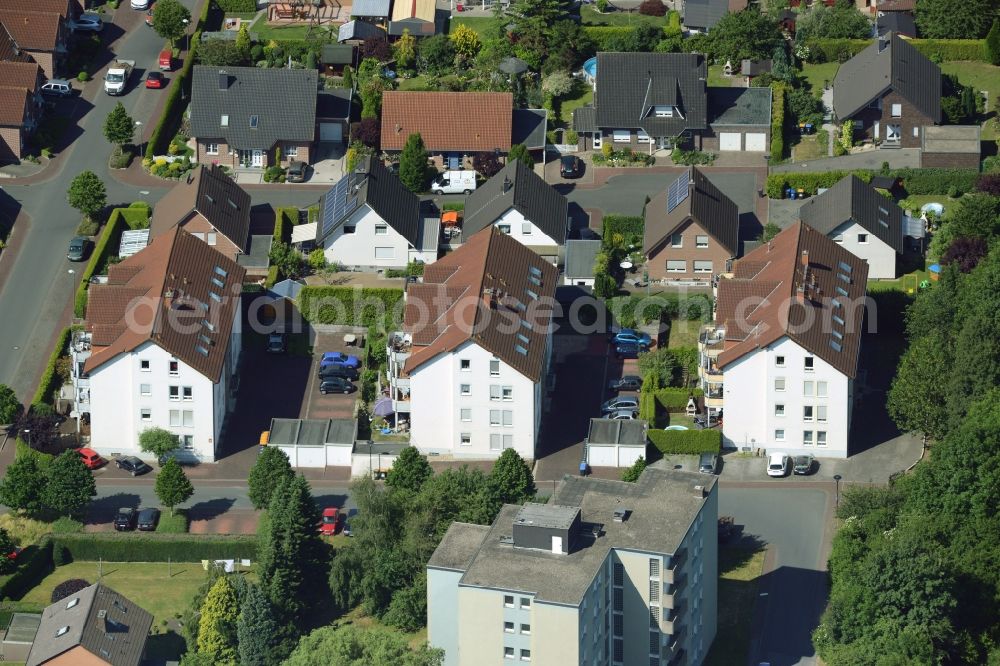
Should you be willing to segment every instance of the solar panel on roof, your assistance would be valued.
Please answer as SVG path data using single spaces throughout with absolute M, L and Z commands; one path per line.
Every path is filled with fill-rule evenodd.
M 690 169 L 684 172 L 668 187 L 667 196 L 667 203 L 668 213 L 672 212 L 677 206 L 687 198 L 689 191 L 689 183 L 691 178 Z
M 345 176 L 339 181 L 329 190 L 324 198 L 324 207 L 322 220 L 320 237 L 326 236 L 340 220 L 348 208 L 347 203 L 347 192 L 350 185 L 350 176 Z

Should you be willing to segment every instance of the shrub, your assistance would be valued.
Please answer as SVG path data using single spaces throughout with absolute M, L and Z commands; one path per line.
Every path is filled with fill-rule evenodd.
M 80 71 L 76 77 L 78 81 L 82 83 L 87 82 L 90 78 L 89 74 L 85 71 Z
M 53 535 L 53 544 L 66 546 L 74 560 L 99 560 L 126 562 L 163 562 L 169 560 L 177 562 L 199 562 L 204 559 L 255 558 L 257 541 L 254 536 L 233 535 L 227 536 L 215 535 L 211 536 L 186 534 L 130 533 L 83 533 L 68 535 Z
M 654 393 L 657 403 L 667 412 L 682 412 L 686 410 L 689 398 L 693 397 L 697 398 L 703 396 L 703 391 L 700 389 L 691 389 L 683 388 L 669 387 L 656 390 Z
M 907 195 L 937 195 L 946 194 L 953 186 L 958 193 L 971 191 L 974 187 L 979 174 L 976 169 L 959 169 L 937 168 L 915 169 L 901 169 L 891 172 L 891 176 L 902 178 Z
M 56 369 L 59 358 L 67 353 L 72 328 L 65 328 L 60 335 L 43 372 L 37 389 L 32 399 L 32 405 L 39 403 L 47 405 L 51 404 L 54 392 L 58 389 L 62 380 Z
M 714 153 L 698 151 L 699 150 L 684 150 L 676 147 L 671 154 L 671 159 L 674 164 L 687 165 L 709 165 L 713 164 L 716 157 Z
M 54 534 L 65 534 L 78 533 L 83 530 L 83 523 L 68 517 L 62 516 L 57 519 L 49 525 L 49 531 Z
M 717 429 L 703 430 L 659 430 L 651 429 L 646 433 L 650 441 L 662 454 L 686 454 L 719 453 L 721 449 L 721 431 Z
M 82 236 L 92 236 L 96 235 L 99 229 L 99 223 L 95 220 L 85 217 L 78 226 L 76 234 Z
M 264 170 L 263 178 L 264 182 L 270 183 L 277 182 L 281 183 L 285 182 L 286 170 L 279 166 L 271 166 Z
M 565 134 L 564 140 L 565 140 L 567 144 L 573 145 L 577 144 L 579 140 L 579 136 L 577 132 L 573 130 L 568 130 Z
M 370 326 L 384 323 L 389 315 L 397 310 L 397 316 L 401 315 L 403 293 L 402 289 L 337 287 L 325 286 L 306 286 L 299 293 L 299 309 L 304 319 L 314 324 L 344 324 Z
M 603 218 L 602 223 L 602 238 L 606 247 L 617 233 L 627 243 L 634 242 L 638 239 L 642 239 L 644 232 L 644 218 L 640 216 L 608 215 Z
M 63 566 L 72 562 L 72 557 L 69 550 L 64 545 L 58 545 L 53 547 L 53 562 L 56 567 Z M 57 599 L 53 599 L 55 602 Z
M 18 600 L 54 570 L 52 555 L 52 542 L 48 539 L 44 539 L 41 543 L 29 546 L 22 550 L 18 557 L 18 569 L 10 575 L 0 577 L 0 598 Z
M 257 11 L 257 7 L 256 0 L 216 0 L 215 3 L 222 12 L 229 13 L 252 13 Z
M 581 30 L 593 43 L 597 52 L 618 50 L 614 48 L 616 43 L 619 44 L 626 40 L 631 36 L 633 28 L 630 26 L 600 26 L 584 25 Z
M 773 95 L 771 129 L 771 157 L 772 163 L 776 163 L 782 160 L 784 156 L 785 95 L 788 88 L 786 83 L 777 82 L 772 85 Z
M 91 585 L 86 579 L 74 578 L 65 581 L 56 585 L 51 594 L 50 603 L 54 603 L 67 598 Z
M 640 14 L 651 16 L 665 16 L 667 12 L 667 8 L 663 4 L 662 0 L 644 0 L 640 5 L 638 10 Z
M 1000 196 L 1000 174 L 993 173 L 995 174 L 983 174 L 978 177 L 976 181 L 975 188 L 976 191 L 985 193 L 994 196 Z

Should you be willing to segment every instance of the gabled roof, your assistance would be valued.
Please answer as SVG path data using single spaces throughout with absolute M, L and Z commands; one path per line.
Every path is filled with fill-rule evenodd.
M 59 43 L 60 24 L 63 18 L 59 12 L 35 11 L 10 7 L 1 7 L 0 12 L 0 21 L 18 46 L 23 49 L 43 51 L 53 51 Z
M 89 289 L 85 326 L 92 334 L 92 355 L 85 361 L 85 371 L 89 373 L 123 353 L 131 352 L 146 342 L 153 342 L 214 382 L 218 382 L 228 353 L 233 319 L 240 306 L 240 295 L 246 270 L 208 244 L 176 226 L 158 237 L 143 250 L 110 267 L 107 284 L 92 284 Z
M 343 44 L 330 43 L 322 45 L 319 62 L 322 64 L 340 64 L 347 65 L 354 64 L 355 57 L 355 46 Z M 347 92 L 351 91 L 343 89 Z
M 70 3 L 66 0 L 30 0 L 30 11 L 52 13 L 56 13 L 66 18 L 70 17 Z M 4 2 L 0 2 L 5 8 L 9 6 L 15 8 L 24 4 L 17 0 L 5 0 Z
M 513 238 L 492 227 L 473 235 L 458 249 L 426 267 L 422 283 L 411 284 L 407 290 L 403 329 L 412 335 L 413 344 L 411 356 L 405 362 L 404 371 L 411 373 L 441 354 L 450 352 L 467 342 L 473 342 L 496 356 L 532 381 L 539 382 L 545 370 L 547 339 L 551 331 L 551 307 L 558 277 L 558 269 Z
M 332 89 L 328 90 L 320 91 L 317 96 L 317 118 L 324 119 L 350 119 L 353 100 L 352 91 L 347 89 Z
M 622 129 L 641 128 L 653 137 L 678 135 L 686 129 L 704 129 L 707 125 L 707 93 L 706 88 L 707 66 L 703 55 L 697 54 L 667 53 L 597 53 L 597 87 L 595 95 L 596 121 L 597 127 Z M 675 106 L 678 112 L 671 118 L 653 116 L 653 105 Z
M 683 21 L 685 26 L 696 28 L 708 29 L 714 27 L 724 15 L 730 12 L 737 12 L 747 8 L 747 0 L 687 0 L 684 4 L 684 12 Z
M 573 110 L 573 127 L 576 132 L 594 132 L 598 130 L 596 122 L 596 109 L 592 106 L 587 105 Z
M 903 212 L 892 200 L 884 197 L 854 175 L 848 175 L 821 194 L 810 199 L 800 208 L 799 216 L 802 221 L 824 235 L 828 235 L 845 223 L 852 220 L 898 252 L 903 253 Z
M 693 220 L 734 257 L 739 254 L 739 215 L 737 206 L 724 194 L 697 168 L 693 167 L 671 181 L 646 204 L 643 252 L 648 255 L 666 241 L 674 231 L 689 220 Z M 681 182 L 682 178 L 688 181 L 686 186 Z M 676 193 L 671 192 L 672 187 L 676 187 Z M 671 211 L 671 206 L 676 199 L 676 204 Z
M 861 338 L 868 264 L 824 235 L 801 222 L 796 222 L 766 243 L 749 253 L 734 265 L 734 277 L 721 279 L 718 286 L 715 321 L 725 328 L 725 346 L 718 358 L 719 367 L 724 368 L 747 355 L 787 337 L 852 379 L 856 374 Z
M 17 87 L 0 86 L 0 126 L 7 127 L 20 127 L 24 124 L 24 120 L 28 106 L 31 102 L 32 96 L 25 88 Z
M 513 109 L 512 114 L 512 131 L 511 144 L 523 144 L 528 150 L 543 148 L 546 142 L 547 110 L 543 109 Z
M 200 213 L 215 228 L 238 247 L 243 254 L 247 252 L 250 226 L 251 196 L 217 166 L 201 166 L 164 196 L 154 209 L 150 229 L 154 237 L 159 236 L 195 212 Z
M 33 61 L 22 61 L 18 62 L 0 61 L 0 86 L 22 88 L 34 93 L 38 84 L 42 79 L 42 71 L 40 66 Z
M 473 234 L 490 225 L 512 208 L 517 211 L 560 245 L 565 243 L 567 230 L 568 200 L 522 162 L 516 159 L 510 161 L 505 167 L 469 196 L 465 204 L 463 229 L 466 234 Z
M 362 16 L 366 17 L 385 18 L 390 16 L 390 12 L 391 0 L 353 0 L 353 6 L 350 13 L 352 17 L 357 17 Z
M 511 147 L 513 98 L 511 93 L 479 92 L 436 92 L 388 91 L 383 94 L 381 132 L 381 146 L 383 150 L 401 150 L 410 134 L 419 133 L 428 151 L 435 152 L 492 152 L 497 149 L 506 153 Z
M 0 60 L 7 62 L 27 62 L 34 63 L 34 60 L 25 52 L 20 48 L 2 22 L 0 22 Z
M 917 36 L 917 27 L 914 19 L 912 15 L 908 13 L 900 11 L 893 11 L 878 16 L 876 23 L 879 36 L 883 36 L 891 32 L 895 32 L 902 36 L 914 38 Z
M 280 141 L 313 142 L 316 131 L 315 127 L 318 71 L 301 69 L 195 66 L 192 86 L 191 115 L 191 133 L 198 138 L 224 138 L 233 148 L 267 150 Z
M 93 663 L 107 663 L 113 666 L 137 666 L 142 662 L 144 650 L 153 619 L 151 614 L 127 598 L 106 586 L 96 583 L 47 607 L 44 611 L 26 662 L 27 666 L 40 666 L 80 646 L 95 657 Z
M 890 89 L 899 94 L 935 123 L 941 121 L 941 69 L 910 44 L 891 31 L 884 37 L 879 38 L 839 68 L 833 84 L 833 105 L 836 116 L 842 120 L 850 118 Z
M 399 179 L 391 174 L 379 159 L 373 159 L 369 156 L 362 161 L 357 170 L 346 175 L 320 198 L 320 216 L 316 239 L 321 242 L 360 208 L 367 205 L 384 221 L 407 240 L 412 247 L 419 248 L 423 246 L 420 231 L 421 221 L 420 198 L 404 187 Z
M 425 35 L 434 35 L 438 28 L 437 23 L 436 0 L 394 0 L 392 10 L 391 18 L 388 28 L 388 34 L 395 36 L 402 35 L 407 28 L 414 36 Z

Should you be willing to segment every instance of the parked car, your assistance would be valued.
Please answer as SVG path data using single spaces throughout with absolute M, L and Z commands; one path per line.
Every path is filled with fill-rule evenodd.
M 326 352 L 321 359 L 320 366 L 323 367 L 329 365 L 344 365 L 349 367 L 358 368 L 360 365 L 360 361 L 357 355 L 347 355 L 341 352 Z
M 156 529 L 160 516 L 160 510 L 156 508 L 147 508 L 139 511 L 137 521 L 138 530 L 143 531 L 153 531 Z
M 634 420 L 637 418 L 638 414 L 637 410 L 626 408 L 615 410 L 606 414 L 605 417 L 612 420 Z
M 645 351 L 645 349 L 634 343 L 618 343 L 615 347 L 615 354 L 618 359 L 637 359 L 640 352 Z
M 627 409 L 638 410 L 639 404 L 637 398 L 629 396 L 618 396 L 604 402 L 601 407 L 602 413 L 607 413 L 621 409 Z
M 348 394 L 354 391 L 356 388 L 348 379 L 341 377 L 328 377 L 321 380 L 319 389 L 321 394 L 336 393 L 341 393 Z
M 137 10 L 144 10 L 148 9 L 149 4 L 148 0 L 130 0 L 130 5 L 132 9 Z
M 320 526 L 320 533 L 325 536 L 334 536 L 337 532 L 340 521 L 339 509 L 335 507 L 326 507 L 322 513 L 322 518 Z
M 356 368 L 347 366 L 334 364 L 320 367 L 318 374 L 318 378 L 323 379 L 339 377 L 352 381 L 358 380 L 358 372 Z
M 783 477 L 787 475 L 789 471 L 790 457 L 783 454 L 773 454 L 768 457 L 767 471 L 767 475 L 773 477 Z
M 699 460 L 699 472 L 707 474 L 715 474 L 718 466 L 718 455 L 711 453 L 701 453 Z
M 462 194 L 468 195 L 477 188 L 476 172 L 471 170 L 453 170 L 451 171 L 446 171 L 435 178 L 430 188 L 435 195 L 463 193 Z
M 62 79 L 50 79 L 41 86 L 40 90 L 43 95 L 54 96 L 69 96 L 73 94 L 73 89 L 71 84 L 68 80 Z
M 124 507 L 119 509 L 114 520 L 114 528 L 118 531 L 129 531 L 135 528 L 136 520 L 136 513 L 134 509 L 130 507 Z
M 583 166 L 582 162 L 576 155 L 565 155 L 560 158 L 560 173 L 561 177 L 570 179 L 582 176 Z
M 286 350 L 286 344 L 285 335 L 281 333 L 269 333 L 266 351 L 270 353 L 284 353 Z
M 150 466 L 135 456 L 117 457 L 115 461 L 118 468 L 130 472 L 132 476 L 140 475 L 152 471 Z
M 161 72 L 156 71 L 152 71 L 147 74 L 144 87 L 152 89 L 162 89 L 166 84 L 167 80 Z
M 611 380 L 609 383 L 609 389 L 616 391 L 639 391 L 642 385 L 642 381 L 641 377 L 633 375 L 627 375 L 620 378 Z
M 74 262 L 79 262 L 85 260 L 89 243 L 89 239 L 78 236 L 73 238 L 70 242 L 67 253 L 67 259 Z
M 355 515 L 346 515 L 343 521 L 343 526 L 341 532 L 345 537 L 352 537 L 351 523 Z
M 158 54 L 158 66 L 160 70 L 167 71 L 172 71 L 173 65 L 173 53 L 171 48 L 165 48 Z
M 813 456 L 809 455 L 802 455 L 798 456 L 795 456 L 793 462 L 793 468 L 794 474 L 801 475 L 807 475 L 813 472 L 815 464 L 815 460 Z
M 308 168 L 307 163 L 300 161 L 294 161 L 290 163 L 286 172 L 286 182 L 297 183 L 305 182 Z
M 102 32 L 104 23 L 99 15 L 91 13 L 84 13 L 75 19 L 68 22 L 68 26 L 72 31 L 89 32 Z
M 628 343 L 647 348 L 651 345 L 651 338 L 648 334 L 631 329 L 625 328 L 616 332 L 612 338 L 612 343 L 617 344 Z
M 106 463 L 106 460 L 101 457 L 97 452 L 89 448 L 86 447 L 78 449 L 78 451 L 86 467 L 91 470 L 99 468 Z

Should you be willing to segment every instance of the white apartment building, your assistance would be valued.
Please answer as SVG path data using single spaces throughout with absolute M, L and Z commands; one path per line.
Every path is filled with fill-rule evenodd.
M 550 308 L 558 276 L 555 267 L 492 226 L 470 237 L 463 246 L 425 269 L 422 283 L 411 284 L 407 291 L 403 330 L 393 334 L 389 341 L 388 384 L 396 415 L 410 419 L 410 442 L 421 451 L 473 458 L 497 458 L 505 448 L 514 448 L 524 458 L 533 460 L 545 397 L 552 342 Z
M 90 447 L 105 455 L 120 454 L 150 458 L 138 446 L 139 433 L 151 427 L 161 427 L 179 436 L 179 457 L 212 463 L 216 458 L 225 415 L 235 404 L 234 374 L 238 365 L 242 337 L 240 297 L 245 270 L 227 257 L 177 226 L 156 238 L 149 246 L 109 269 L 106 282 L 90 285 L 85 329 L 74 336 L 71 346 L 77 415 L 90 418 Z
M 765 448 L 768 453 L 809 454 L 821 457 L 846 458 L 849 454 L 849 439 L 864 312 L 868 264 L 806 224 L 797 223 L 735 263 L 734 273 L 719 280 L 715 319 L 699 336 L 700 377 L 707 409 L 713 417 L 722 416 L 723 446 L 749 451 Z
M 431 646 L 444 649 L 446 666 L 473 664 L 487 666 L 529 662 L 546 665 L 668 666 L 703 663 L 717 628 L 717 542 L 718 494 L 715 476 L 648 467 L 636 483 L 566 476 L 548 504 L 505 505 L 491 527 L 454 522 L 428 562 L 428 639 Z

